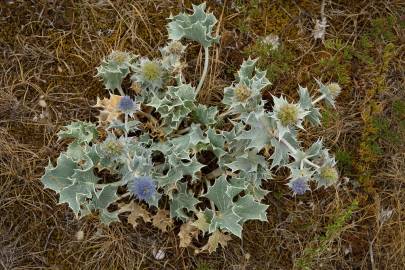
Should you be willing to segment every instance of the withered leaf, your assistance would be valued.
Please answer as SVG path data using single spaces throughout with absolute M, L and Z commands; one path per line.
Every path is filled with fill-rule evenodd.
M 227 246 L 227 242 L 231 240 L 232 238 L 231 236 L 223 233 L 218 230 L 217 230 L 209 237 L 208 241 L 206 245 L 202 247 L 200 251 L 196 251 L 196 253 L 205 251 L 206 249 L 210 253 L 214 252 L 217 248 L 219 244 L 223 247 Z
M 163 209 L 159 209 L 156 214 L 155 216 L 154 214 L 152 221 L 153 221 L 153 225 L 159 229 L 163 232 L 167 232 L 168 228 L 170 228 L 173 224 L 173 222 L 169 215 L 169 213 L 168 211 Z
M 198 228 L 193 225 L 191 221 L 188 222 L 183 224 L 182 224 L 179 231 L 178 235 L 180 239 L 180 247 L 188 247 L 191 243 L 193 238 L 194 238 L 198 236 Z
M 97 102 L 95 106 L 93 107 L 97 107 L 102 108 L 100 111 L 100 115 L 98 116 L 99 122 L 100 124 L 104 126 L 109 124 L 115 120 L 118 120 L 122 113 L 117 108 L 119 102 L 121 98 L 121 96 L 112 94 L 111 93 L 110 98 L 105 98 L 101 99 L 97 98 Z
M 127 204 L 123 204 L 119 205 L 120 209 L 119 212 L 123 213 L 124 212 L 130 212 L 129 216 L 128 217 L 128 223 L 132 225 L 135 228 L 138 224 L 137 220 L 141 218 L 143 219 L 145 223 L 150 222 L 151 222 L 151 214 L 141 205 L 140 205 L 133 201 L 130 202 L 132 203 Z
M 191 224 L 196 227 L 203 232 L 203 234 L 208 231 L 209 225 L 205 216 L 204 212 L 200 212 L 196 214 L 197 216 L 197 220 L 196 220 Z

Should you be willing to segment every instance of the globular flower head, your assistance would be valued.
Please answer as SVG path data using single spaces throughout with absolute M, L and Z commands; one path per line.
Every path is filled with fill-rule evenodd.
M 293 179 L 287 184 L 293 192 L 294 195 L 303 195 L 306 191 L 310 189 L 308 183 L 307 178 L 304 177 L 301 177 Z
M 319 92 L 321 92 L 324 97 L 325 102 L 333 107 L 335 106 L 335 101 L 336 97 L 340 94 L 341 90 L 341 87 L 336 83 L 330 83 L 327 85 L 325 85 L 318 80 L 316 80 L 316 81 L 320 88 L 319 87 Z
M 151 177 L 147 176 L 143 176 L 139 177 L 135 177 L 132 184 L 131 189 L 132 193 L 140 200 L 148 201 L 150 199 L 155 195 L 156 191 L 156 186 L 154 182 Z
M 128 96 L 122 96 L 118 104 L 118 109 L 123 112 L 128 114 L 133 112 L 136 108 L 136 105 L 134 101 Z
M 317 179 L 318 183 L 318 186 L 326 186 L 326 187 L 330 186 L 334 184 L 338 181 L 339 177 L 339 176 L 338 172 L 336 168 L 330 164 L 326 164 L 319 168 Z
M 331 83 L 327 85 L 328 90 L 329 88 L 330 94 L 331 96 L 336 97 L 340 94 L 341 90 L 341 88 L 339 84 L 335 83 Z
M 117 51 L 113 51 L 108 55 L 107 59 L 118 65 L 125 65 L 128 67 L 133 58 L 133 56 L 127 52 Z
M 282 124 L 285 126 L 287 126 L 295 124 L 298 120 L 298 108 L 296 105 L 292 104 L 285 104 L 284 106 L 280 107 L 280 110 L 278 111 L 277 116 Z
M 296 126 L 300 127 L 304 117 L 309 113 L 305 111 L 304 111 L 300 105 L 296 104 L 290 103 L 282 97 L 281 98 L 273 97 L 274 103 L 274 111 L 273 118 L 279 122 L 283 127 L 288 127 L 296 125 Z
M 171 40 L 166 46 L 161 49 L 160 48 L 162 55 L 172 54 L 177 55 L 182 55 L 185 50 L 186 46 L 184 46 L 181 42 L 176 40 Z
M 146 58 L 142 58 L 137 64 L 133 66 L 134 74 L 130 79 L 139 83 L 144 87 L 151 90 L 160 89 L 163 85 L 164 70 L 159 62 L 154 60 L 150 60 Z
M 251 89 L 244 84 L 242 82 L 235 87 L 234 92 L 237 99 L 242 102 L 246 101 L 251 95 L 252 93 Z

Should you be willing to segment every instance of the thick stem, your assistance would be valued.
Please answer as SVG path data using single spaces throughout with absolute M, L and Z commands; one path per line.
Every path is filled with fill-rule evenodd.
M 312 105 L 314 105 L 325 98 L 326 96 L 327 95 L 323 94 L 320 96 L 312 102 Z
M 321 167 L 316 164 L 312 162 L 307 159 L 302 160 L 309 165 L 314 167 L 314 168 L 318 169 Z
M 123 194 L 118 197 L 116 201 L 120 200 L 127 197 L 131 195 L 131 194 L 132 193 L 128 192 L 124 194 Z
M 297 151 L 294 147 L 290 145 L 288 141 L 283 138 L 280 138 L 280 142 L 281 142 L 289 148 L 289 150 L 293 153 L 291 154 L 295 154 Z
M 306 158 L 304 159 L 303 159 L 300 165 L 300 168 L 303 169 L 303 164 L 306 163 L 311 166 L 312 166 L 317 169 L 318 169 L 321 167 L 316 164 L 312 162 Z M 294 147 L 290 145 L 288 141 L 287 142 L 284 138 L 280 138 L 280 140 L 283 144 L 287 146 L 292 153 L 293 154 L 295 154 L 297 151 Z
M 209 58 L 209 49 L 208 47 L 204 47 L 205 55 L 204 67 L 202 75 L 196 90 L 196 94 L 198 94 L 202 87 L 205 79 L 208 72 Z
M 216 210 L 214 202 L 210 200 L 210 205 L 211 209 L 213 212 L 213 217 L 217 216 L 216 215 Z

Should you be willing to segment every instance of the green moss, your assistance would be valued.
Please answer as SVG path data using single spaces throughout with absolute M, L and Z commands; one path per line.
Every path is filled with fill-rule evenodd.
M 338 166 L 345 169 L 349 169 L 352 167 L 353 159 L 353 155 L 351 152 L 344 150 L 337 150 L 335 156 L 338 163 Z
M 392 110 L 395 118 L 404 118 L 405 114 L 405 101 L 399 100 L 397 100 L 392 103 Z
M 195 269 L 198 270 L 211 270 L 215 269 L 211 267 L 208 263 L 202 262 L 203 263 L 198 263 Z
M 332 126 L 338 119 L 339 117 L 338 112 L 329 108 L 324 108 L 324 109 L 321 113 L 322 117 L 321 121 L 323 126 L 328 127 Z
M 395 23 L 396 25 L 396 18 L 393 16 L 389 16 L 385 17 L 378 18 L 371 20 L 371 24 L 370 35 L 371 36 L 376 40 L 378 40 L 388 42 L 393 42 L 397 41 L 398 37 L 397 36 L 394 32 L 393 29 Z
M 295 55 L 291 50 L 282 45 L 278 49 L 273 49 L 271 44 L 265 44 L 259 40 L 251 47 L 245 50 L 244 54 L 247 58 L 248 54 L 254 58 L 259 58 L 258 63 L 258 67 L 267 71 L 267 78 L 272 82 L 276 81 L 281 75 L 286 74 L 293 68 L 293 62 Z

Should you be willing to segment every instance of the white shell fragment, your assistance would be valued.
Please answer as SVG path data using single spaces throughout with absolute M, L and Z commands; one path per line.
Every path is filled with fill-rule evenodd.
M 152 254 L 153 254 L 155 259 L 157 260 L 161 260 L 165 258 L 165 252 L 161 249 L 158 250 L 154 249 L 153 248 Z

